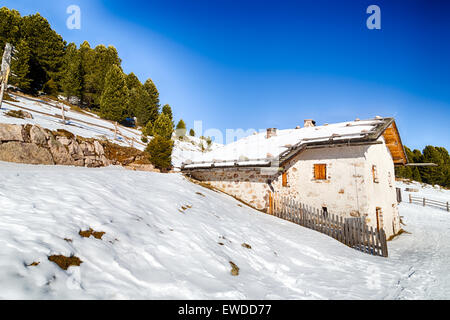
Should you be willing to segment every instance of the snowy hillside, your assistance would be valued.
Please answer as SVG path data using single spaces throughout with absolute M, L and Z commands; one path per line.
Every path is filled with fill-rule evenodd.
M 188 181 L 180 174 L 163 174 L 127 171 L 118 167 L 95 169 L 49 166 L 37 166 L 0 163 L 0 205 L 2 209 L 0 223 L 0 299 L 204 299 L 386 299 L 409 298 L 448 298 L 450 294 L 449 250 L 450 242 L 450 216 L 447 212 L 406 204 L 400 206 L 406 230 L 413 234 L 405 234 L 389 243 L 390 255 L 388 259 L 367 255 L 351 249 L 324 235 L 245 207 L 231 197 L 203 188 Z M 76 256 L 83 261 L 79 267 L 72 266 L 65 272 L 47 258 L 52 255 Z M 80 237 L 79 232 L 91 229 L 105 233 L 100 239 Z M 239 274 L 233 277 L 231 261 L 239 268 Z
M 107 139 L 123 146 L 132 146 L 140 150 L 144 150 L 147 145 L 141 141 L 142 135 L 140 131 L 132 128 L 118 126 L 118 131 L 115 141 L 115 126 L 113 122 L 99 118 L 97 115 L 84 111 L 74 110 L 60 102 L 54 101 L 45 101 L 37 98 L 33 98 L 10 94 L 10 95 L 16 102 L 5 101 L 0 112 L 0 123 L 21 124 L 35 124 L 51 130 L 63 129 L 81 137 L 103 139 Z M 205 140 L 197 137 L 190 137 L 186 136 L 183 141 L 176 139 L 173 153 L 172 162 L 175 168 L 179 168 L 182 162 L 193 157 L 197 154 L 202 154 L 201 147 L 201 143 L 207 151 L 217 149 L 220 145 L 213 143 L 209 149 Z M 5 115 L 12 110 L 20 110 L 31 113 L 33 119 L 23 119 L 12 117 Z M 62 121 L 62 113 L 61 106 L 65 108 L 66 125 Z

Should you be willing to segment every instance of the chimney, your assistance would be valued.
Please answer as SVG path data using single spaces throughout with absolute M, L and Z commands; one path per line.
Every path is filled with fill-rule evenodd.
M 304 120 L 304 126 L 305 128 L 310 127 L 314 127 L 316 126 L 316 122 L 315 121 L 311 119 L 306 119 L 308 120 Z
M 275 128 L 268 128 L 267 130 L 267 134 L 266 138 L 268 139 L 272 137 L 277 135 L 277 129 Z

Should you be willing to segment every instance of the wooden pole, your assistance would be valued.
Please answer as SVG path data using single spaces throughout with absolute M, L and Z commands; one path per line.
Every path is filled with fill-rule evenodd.
M 62 103 L 61 105 L 62 119 L 64 124 L 66 124 L 65 115 L 64 105 Z
M 4 52 L 1 65 L 1 79 L 0 100 L 0 109 L 2 108 L 3 98 L 3 96 L 7 87 L 8 79 L 9 76 L 11 63 L 12 55 L 13 48 L 11 44 L 7 43 L 6 43 Z

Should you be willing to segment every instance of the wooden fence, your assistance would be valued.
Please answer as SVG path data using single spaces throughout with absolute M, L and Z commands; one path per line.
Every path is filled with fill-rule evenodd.
M 409 203 L 410 203 L 420 204 L 424 206 L 429 206 L 442 209 L 447 211 L 450 212 L 450 209 L 449 202 L 440 201 L 424 198 L 426 197 L 416 197 L 409 194 Z
M 273 215 L 277 217 L 325 234 L 350 247 L 368 254 L 385 257 L 388 257 L 388 251 L 385 231 L 383 229 L 377 230 L 366 225 L 364 218 L 345 218 L 333 214 L 326 211 L 313 208 L 303 204 L 288 197 L 281 196 L 276 193 L 271 193 L 269 198 L 270 202 L 269 214 Z

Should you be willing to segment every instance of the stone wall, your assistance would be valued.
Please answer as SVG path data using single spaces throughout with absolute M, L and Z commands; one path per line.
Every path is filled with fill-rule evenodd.
M 146 155 L 142 152 L 136 149 L 124 147 L 111 143 L 105 140 L 99 140 L 80 137 L 64 130 L 52 131 L 41 127 L 37 125 L 32 125 L 0 124 L 0 161 L 30 164 L 57 165 L 65 165 L 96 168 L 112 165 L 132 166 L 134 168 L 146 167 L 147 171 L 152 171 L 153 167 L 146 160 Z

